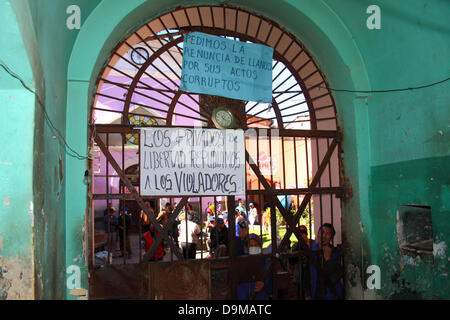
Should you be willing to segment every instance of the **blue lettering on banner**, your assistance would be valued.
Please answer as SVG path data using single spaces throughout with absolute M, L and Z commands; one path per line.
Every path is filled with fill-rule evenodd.
M 185 36 L 183 47 L 182 75 L 180 85 L 180 91 L 220 96 L 235 99 L 268 103 L 272 103 L 272 66 L 273 48 L 259 44 L 241 42 L 198 32 L 193 32 Z

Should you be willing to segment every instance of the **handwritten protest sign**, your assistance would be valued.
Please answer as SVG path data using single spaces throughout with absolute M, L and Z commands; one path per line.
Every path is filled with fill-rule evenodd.
M 140 194 L 144 196 L 152 196 L 195 195 L 199 196 L 210 195 L 245 195 L 245 147 L 243 130 L 228 130 L 193 128 L 174 128 L 141 128 L 140 133 Z
M 272 103 L 272 66 L 273 48 L 263 45 L 232 40 L 198 32 L 194 32 L 185 36 L 183 47 L 183 54 L 182 75 L 180 85 L 180 90 L 188 92 L 220 96 L 234 99 Z

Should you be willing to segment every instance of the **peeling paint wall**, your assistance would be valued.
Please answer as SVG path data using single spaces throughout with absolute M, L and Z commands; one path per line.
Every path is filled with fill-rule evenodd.
M 30 261 L 27 261 L 20 258 L 14 257 L 7 259 L 0 257 L 0 300 L 29 300 L 34 298 L 34 278 Z
M 442 185 L 448 185 L 450 178 L 443 170 L 450 162 L 450 156 L 421 159 L 375 167 L 372 172 L 374 181 L 373 186 L 373 211 L 377 216 L 379 222 L 376 229 L 378 237 L 374 238 L 373 242 L 378 247 L 376 252 L 379 263 L 382 268 L 383 287 L 380 293 L 387 299 L 411 298 L 430 299 L 450 299 L 450 293 L 448 289 L 450 285 L 449 273 L 450 269 L 450 253 L 448 246 L 450 239 L 448 228 L 450 224 L 450 211 L 443 205 L 448 200 L 440 197 Z M 409 257 L 401 254 L 398 245 L 398 237 L 395 225 L 397 205 L 408 204 L 423 204 L 431 207 L 434 241 L 432 262 L 418 257 Z
M 32 186 L 33 160 L 34 112 L 34 96 L 22 86 L 18 80 L 11 76 L 4 68 L 0 68 L 0 107 L 2 114 L 0 118 L 0 133 L 3 138 L 0 141 L 0 288 L 0 299 L 34 299 L 33 281 L 34 267 L 33 225 L 34 221 L 34 213 L 29 204 L 33 202 Z M 33 79 L 32 69 L 27 54 L 25 42 L 22 38 L 15 14 L 9 2 L 1 1 L 0 6 L 0 58 L 7 68 L 20 75 L 25 82 L 31 84 Z
M 67 67 L 71 48 L 77 36 L 77 30 L 69 30 L 66 26 L 67 13 L 66 9 L 74 1 L 61 1 L 43 0 L 39 1 L 19 0 L 10 0 L 22 32 L 16 35 L 17 40 L 23 38 L 27 46 L 27 51 L 34 73 L 34 77 L 24 82 L 36 85 L 36 91 L 44 105 L 52 124 L 44 117 L 43 107 L 33 102 L 30 106 L 36 109 L 34 117 L 34 125 L 29 127 L 34 133 L 33 139 L 29 143 L 30 147 L 34 146 L 33 160 L 28 161 L 33 170 L 33 179 L 27 182 L 27 188 L 33 191 L 34 208 L 35 214 L 33 234 L 34 240 L 33 244 L 36 285 L 36 299 L 64 299 L 66 295 L 66 219 L 64 175 L 66 160 L 66 151 L 63 143 L 58 137 L 58 132 L 52 128 L 53 124 L 61 133 L 65 131 L 65 115 Z M 81 0 L 76 2 L 82 9 L 82 21 L 96 5 L 96 1 Z M 73 225 L 73 229 L 79 227 L 81 232 L 82 227 Z M 70 232 L 77 233 L 77 229 Z M 84 153 L 84 149 L 79 152 Z

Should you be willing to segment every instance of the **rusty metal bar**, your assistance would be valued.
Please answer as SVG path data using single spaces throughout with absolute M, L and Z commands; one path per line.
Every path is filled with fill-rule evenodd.
M 105 157 L 106 165 L 106 172 L 105 181 L 106 193 L 108 196 L 109 192 L 109 178 L 108 180 L 109 172 L 109 163 L 108 158 Z M 108 217 L 108 248 L 107 265 L 109 265 L 110 257 L 110 251 L 111 243 L 110 245 L 111 240 L 110 227 L 110 222 Z M 108 147 L 109 145 L 109 133 L 107 133 L 106 136 L 106 143 Z M 107 203 L 107 209 L 109 208 L 108 204 L 108 200 Z M 108 212 L 107 214 L 109 214 L 109 209 Z
M 140 211 L 139 213 L 138 211 L 137 216 L 139 223 L 139 229 L 138 227 L 139 235 L 139 242 L 138 240 L 139 246 L 139 264 L 143 263 L 142 262 L 142 235 L 143 237 L 142 230 L 142 221 Z M 140 168 L 140 161 L 141 156 L 140 151 L 140 145 L 139 145 L 137 150 L 138 160 L 138 168 Z M 139 183 L 140 181 L 140 169 L 139 170 Z M 139 131 L 139 139 L 141 139 L 141 136 Z M 137 194 L 138 193 L 134 193 L 135 197 Z
M 228 244 L 229 242 L 228 250 L 228 254 L 231 260 L 231 264 L 233 267 L 236 263 L 236 253 L 235 246 L 236 238 L 235 233 L 236 235 L 235 216 L 234 212 L 235 202 L 235 196 L 227 196 L 228 218 Z M 237 298 L 237 281 L 236 277 L 232 277 L 231 286 L 232 298 L 235 299 Z
M 215 224 L 216 227 L 214 229 L 216 241 L 217 248 L 215 249 L 218 249 L 219 245 L 219 240 L 217 224 L 217 218 L 218 220 L 217 211 L 217 205 L 216 196 L 214 196 L 213 199 L 214 206 Z M 218 251 L 219 250 L 214 250 L 214 247 L 212 251 L 216 254 Z M 216 259 L 217 257 L 217 255 L 216 255 Z M 229 217 L 229 213 L 228 216 Z M 229 222 L 229 218 L 228 219 Z
M 111 199 L 128 200 L 132 200 L 136 199 L 136 195 L 132 194 L 120 193 L 122 194 L 93 194 L 93 200 L 107 200 Z
M 334 206 L 333 201 L 333 196 L 334 195 L 330 194 L 330 199 L 331 217 L 331 224 L 335 225 L 334 224 L 333 209 Z M 330 160 L 328 167 L 329 171 L 329 184 L 331 188 L 332 186 L 332 180 L 331 163 L 331 157 Z M 327 139 L 327 148 L 329 148 L 329 139 Z M 332 239 L 332 244 L 334 247 L 334 236 Z
M 294 165 L 295 177 L 295 181 L 296 189 L 298 189 L 298 177 L 297 154 L 296 141 L 296 137 L 293 137 L 293 141 L 294 159 Z M 299 202 L 299 195 L 297 192 L 296 199 L 297 197 L 296 205 L 298 208 Z M 301 212 L 300 214 L 302 214 Z
M 125 216 L 124 214 L 123 221 L 123 237 L 122 241 L 123 241 L 122 245 L 121 252 L 123 256 L 123 263 L 126 264 L 126 260 L 128 256 L 127 235 L 127 230 L 126 232 L 127 226 L 126 222 L 127 218 L 125 208 L 125 203 L 126 202 L 122 201 L 122 210 L 124 210 Z M 122 164 L 121 168 L 124 173 L 125 173 L 126 168 L 125 167 L 125 142 L 126 138 L 124 134 L 121 134 L 121 140 L 122 144 L 121 146 Z M 119 192 L 123 192 L 120 190 L 124 187 L 119 184 Z M 120 211 L 119 213 L 119 218 L 120 216 Z M 130 246 L 131 248 L 131 243 Z
M 91 182 L 88 186 L 88 205 L 90 209 L 90 227 L 91 229 L 89 233 L 89 243 L 91 247 L 90 258 L 88 262 L 89 264 L 88 266 L 91 271 L 95 264 L 95 218 L 94 202 L 92 196 L 94 190 L 95 174 L 94 169 L 95 159 L 89 158 L 88 161 L 88 167 L 90 171 L 89 174 L 90 174 Z M 93 151 L 93 144 L 92 139 L 89 139 L 89 148 Z M 89 130 L 91 138 L 93 134 L 92 131 L 94 130 Z
M 200 259 L 204 260 L 203 259 L 203 243 L 204 245 L 203 238 L 203 215 L 202 202 L 202 198 L 204 198 L 200 196 L 199 199 L 199 203 L 200 221 L 200 232 L 201 230 L 200 239 L 200 245 L 201 243 L 200 252 Z M 187 16 L 187 13 L 186 14 Z
M 162 93 L 170 93 L 174 94 L 178 91 L 176 90 L 162 89 L 151 87 L 147 85 L 147 87 L 141 86 L 136 86 L 137 89 L 152 91 L 154 91 L 162 94 L 163 95 Z M 112 81 L 108 79 L 100 77 L 99 80 L 112 85 L 116 86 L 125 90 L 129 90 L 129 85 L 125 83 L 121 83 Z M 140 92 L 136 91 L 137 93 L 141 95 L 146 96 Z M 129 76 L 130 79 L 134 79 L 133 78 Z M 166 95 L 166 97 L 170 98 L 170 97 Z
M 306 188 L 284 189 L 277 189 L 273 191 L 277 195 L 291 195 L 312 193 L 313 194 L 334 194 L 341 195 L 344 191 L 344 187 L 324 187 L 320 188 L 312 188 L 310 189 Z M 124 193 L 120 194 L 114 193 L 116 194 L 92 194 L 92 200 L 108 200 L 112 199 L 123 200 L 134 200 L 139 196 L 131 193 Z M 259 194 L 261 192 L 258 190 L 247 190 L 248 195 L 252 195 L 254 196 Z M 146 197 L 141 197 L 142 199 L 146 199 Z
M 279 136 L 288 137 L 309 137 L 330 138 L 334 138 L 337 136 L 337 132 L 332 130 L 313 130 L 291 129 L 277 129 Z M 91 124 L 90 126 L 95 127 L 96 133 L 135 133 L 139 132 L 139 129 L 134 129 L 137 125 L 129 124 Z M 257 132 L 263 130 L 269 130 L 266 128 L 248 128 Z M 159 128 L 166 128 L 166 125 L 152 125 L 152 127 Z M 169 127 L 186 128 L 193 128 L 186 126 L 171 126 Z
M 184 212 L 185 214 L 185 220 L 184 218 L 185 226 L 185 246 L 185 250 L 183 251 L 183 255 L 185 260 L 189 260 L 189 251 L 188 232 L 188 206 L 187 201 L 184 206 L 185 210 Z M 183 248 L 181 244 L 182 250 Z M 185 257 L 184 255 L 185 253 Z
M 320 227 L 323 223 L 323 210 L 322 195 L 319 195 L 320 213 Z M 317 165 L 319 168 L 320 164 L 320 158 L 318 138 L 316 140 L 316 149 Z M 319 189 L 321 186 L 321 182 L 319 177 L 318 181 Z M 318 241 L 322 241 L 322 236 L 321 239 Z
M 307 102 L 306 100 L 286 107 L 280 109 L 280 112 L 283 111 L 290 109 L 294 107 L 297 107 L 303 104 L 306 104 Z M 302 114 L 308 112 L 309 112 L 309 108 L 308 110 L 304 110 L 296 113 L 297 114 Z M 284 114 L 283 116 L 285 116 Z
M 262 232 L 263 227 L 263 221 L 264 219 L 262 210 L 264 206 L 262 201 L 261 184 L 259 180 L 260 179 L 257 179 L 258 189 L 257 191 L 259 195 L 259 208 L 260 217 L 259 215 L 260 231 L 260 238 L 263 239 L 263 235 L 262 237 L 263 231 Z M 259 166 L 259 130 L 256 130 L 257 136 L 257 142 L 256 140 L 257 146 L 257 152 L 256 157 L 257 155 L 257 161 L 256 165 Z M 262 240 L 261 243 L 261 253 L 263 248 Z M 245 160 L 248 162 L 248 159 Z M 248 192 L 248 191 L 249 190 L 245 191 Z

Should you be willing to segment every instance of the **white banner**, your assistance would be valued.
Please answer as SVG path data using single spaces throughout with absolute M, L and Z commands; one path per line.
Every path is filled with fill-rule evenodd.
M 145 196 L 180 196 L 245 195 L 245 143 L 243 130 L 227 130 L 196 128 L 177 128 L 141 128 L 140 135 L 140 195 Z

